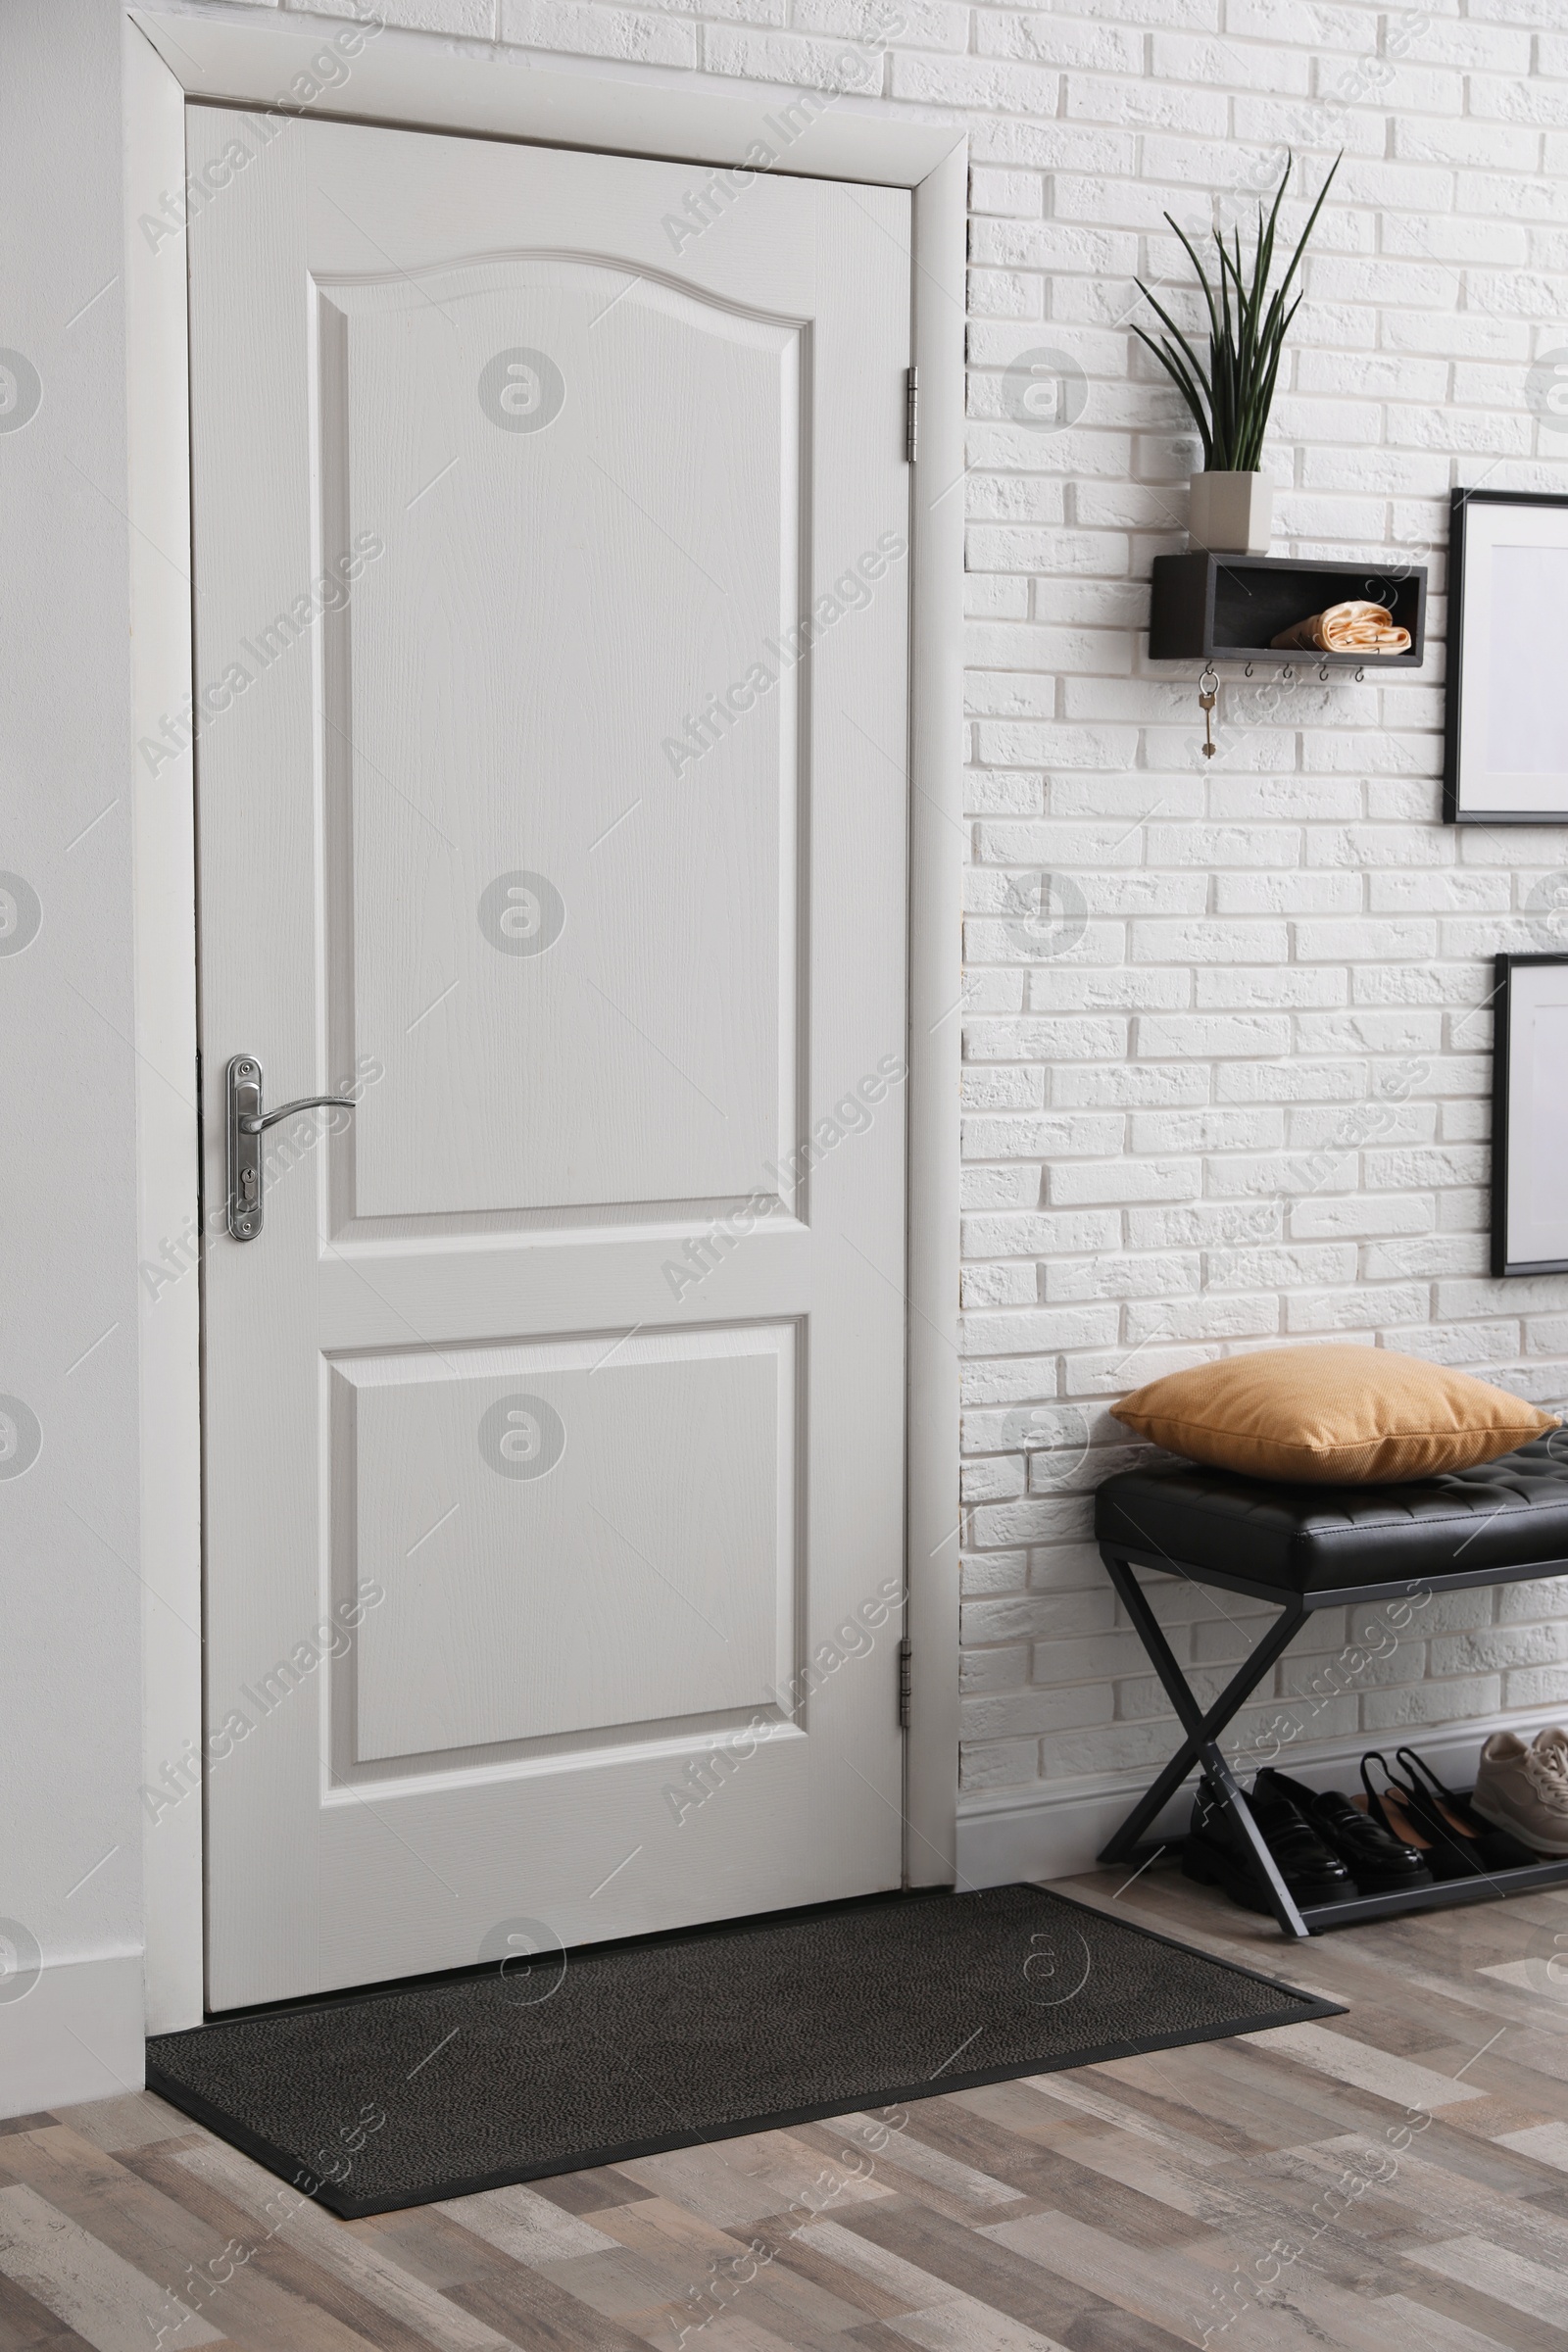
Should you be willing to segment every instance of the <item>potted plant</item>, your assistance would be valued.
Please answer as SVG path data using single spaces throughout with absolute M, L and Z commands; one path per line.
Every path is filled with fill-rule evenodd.
M 1259 203 L 1257 241 L 1250 277 L 1245 271 L 1238 230 L 1229 251 L 1219 230 L 1212 231 L 1219 262 L 1219 286 L 1213 287 L 1190 239 L 1169 213 L 1164 216 L 1197 269 L 1209 318 L 1209 357 L 1206 370 L 1189 339 L 1142 280 L 1135 281 L 1169 332 L 1157 343 L 1139 326 L 1135 330 L 1169 374 L 1199 426 L 1204 468 L 1191 479 L 1190 543 L 1196 547 L 1226 553 L 1267 554 L 1272 529 L 1272 485 L 1259 470 L 1262 444 L 1272 404 L 1284 339 L 1302 295 L 1286 309 L 1286 299 L 1344 151 L 1331 168 L 1279 287 L 1268 293 L 1278 218 L 1294 160 L 1290 156 L 1266 220 Z

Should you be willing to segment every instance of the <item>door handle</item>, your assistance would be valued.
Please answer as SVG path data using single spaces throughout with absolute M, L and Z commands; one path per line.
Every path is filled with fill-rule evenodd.
M 305 1110 L 318 1107 L 357 1109 L 355 1101 L 329 1094 L 296 1100 L 270 1111 L 264 1111 L 264 1072 L 256 1057 L 241 1055 L 230 1060 L 227 1071 L 227 1227 L 231 1238 L 243 1243 L 258 1238 L 263 1228 L 265 1181 L 262 1137 L 267 1129 Z

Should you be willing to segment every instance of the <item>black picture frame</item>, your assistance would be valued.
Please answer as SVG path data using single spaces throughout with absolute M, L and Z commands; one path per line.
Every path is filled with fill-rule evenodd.
M 1451 489 L 1448 560 L 1447 662 L 1445 711 L 1444 818 L 1447 823 L 1568 825 L 1568 773 L 1564 774 L 1562 799 L 1556 808 L 1514 809 L 1479 804 L 1474 788 L 1467 806 L 1464 767 L 1467 678 L 1474 704 L 1479 679 L 1474 664 L 1488 657 L 1475 628 L 1466 631 L 1467 601 L 1473 576 L 1470 522 L 1497 509 L 1556 510 L 1562 514 L 1562 544 L 1568 549 L 1568 491 L 1540 493 L 1469 488 Z M 1568 667 L 1543 654 L 1561 674 L 1563 696 L 1568 700 Z
M 1513 955 L 1499 954 L 1494 957 L 1493 1119 L 1492 1128 L 1491 1241 L 1492 1273 L 1494 1278 L 1568 1272 L 1568 1255 L 1543 1258 L 1509 1258 L 1510 1238 L 1515 1222 L 1510 1215 L 1517 1170 L 1511 1154 L 1510 1112 L 1517 1091 L 1515 1072 L 1516 1015 L 1519 1001 L 1514 975 L 1528 967 L 1554 966 L 1568 968 L 1568 954 Z M 1564 1166 L 1563 1182 L 1568 1189 L 1568 1166 Z

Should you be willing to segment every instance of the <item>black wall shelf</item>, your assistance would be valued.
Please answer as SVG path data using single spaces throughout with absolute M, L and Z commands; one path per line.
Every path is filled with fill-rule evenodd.
M 1351 565 L 1196 551 L 1160 557 L 1153 561 L 1149 652 L 1153 661 L 1261 660 L 1307 668 L 1417 669 L 1423 662 L 1427 575 L 1425 567 L 1410 567 L 1396 580 L 1367 564 Z M 1274 649 L 1271 639 L 1289 626 L 1337 603 L 1364 599 L 1385 605 L 1395 621 L 1409 630 L 1412 642 L 1409 652 L 1392 656 Z

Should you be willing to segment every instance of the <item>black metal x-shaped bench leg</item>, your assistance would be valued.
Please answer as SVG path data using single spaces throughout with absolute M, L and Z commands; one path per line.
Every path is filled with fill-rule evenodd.
M 1186 1740 L 1100 1853 L 1102 1863 L 1127 1860 L 1148 1829 L 1196 1765 L 1200 1763 L 1251 1853 L 1260 1888 L 1285 1935 L 1304 1938 L 1309 1933 L 1216 1740 L 1294 1638 L 1308 1611 L 1294 1596 L 1208 1711 L 1203 1713 L 1126 1558 L 1113 1555 L 1107 1548 L 1102 1552 L 1107 1572 L 1186 1733 Z

